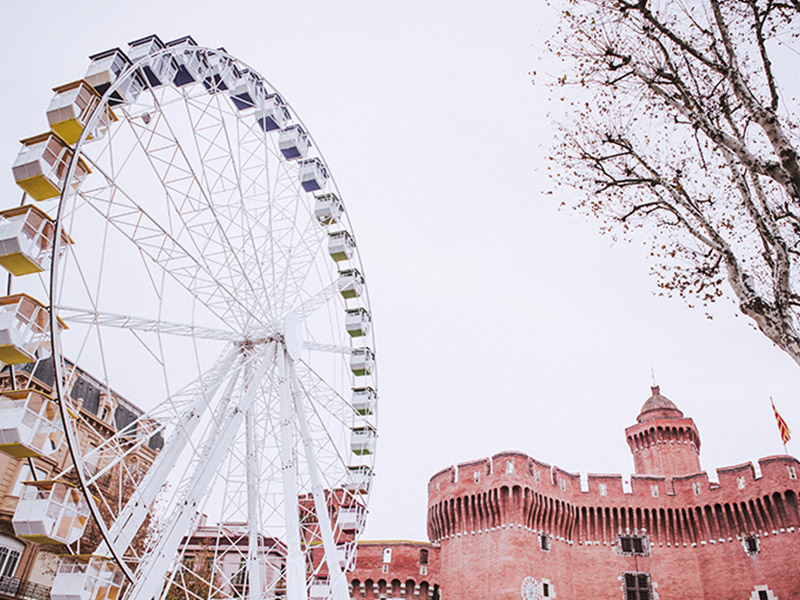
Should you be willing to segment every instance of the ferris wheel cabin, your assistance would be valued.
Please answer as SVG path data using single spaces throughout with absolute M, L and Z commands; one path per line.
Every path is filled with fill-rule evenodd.
M 235 86 L 241 75 L 240 71 L 231 58 L 222 54 L 214 54 L 207 56 L 208 68 L 208 72 L 206 76 L 203 80 L 203 85 L 209 92 L 214 93 L 231 89 Z M 225 52 L 225 48 L 218 48 L 219 51 Z
M 19 276 L 39 272 L 49 268 L 55 233 L 55 222 L 45 213 L 33 205 L 25 205 L 0 211 L 0 265 L 14 275 Z M 63 231 L 57 253 L 61 254 L 71 241 Z
M 311 146 L 308 135 L 300 125 L 295 124 L 281 131 L 279 138 L 279 148 L 281 152 L 286 160 L 294 160 L 306 157 Z
M 329 176 L 327 169 L 317 157 L 311 159 L 302 161 L 299 174 L 300 183 L 306 192 L 310 192 L 322 190 L 326 187 Z
M 89 57 L 91 62 L 84 78 L 101 96 L 119 79 L 121 75 L 132 63 L 129 57 L 119 48 L 113 48 Z M 138 75 L 126 79 L 111 93 L 108 102 L 112 106 L 131 102 L 135 100 L 144 88 L 144 81 Z
M 334 261 L 339 262 L 352 259 L 355 248 L 355 242 L 351 235 L 347 231 L 329 232 L 328 250 L 330 255 Z
M 348 466 L 345 480 L 341 487 L 347 490 L 364 494 L 368 493 L 370 489 L 373 476 L 373 472 L 371 468 L 365 465 Z
M 377 437 L 376 431 L 372 425 L 369 424 L 351 428 L 351 449 L 354 454 L 359 455 L 365 455 L 372 454 L 375 449 L 375 441 Z
M 244 69 L 238 82 L 230 91 L 230 97 L 236 108 L 241 111 L 254 108 L 263 104 L 268 94 L 264 88 L 259 77 L 248 69 Z
M 354 410 L 361 416 L 366 416 L 374 414 L 377 402 L 377 392 L 371 387 L 363 387 L 353 388 L 352 393 L 351 402 Z
M 257 107 L 256 114 L 256 118 L 257 122 L 263 131 L 268 132 L 284 128 L 290 120 L 290 114 L 288 109 L 282 99 L 277 93 L 265 96 L 263 105 Z
M 205 56 L 195 51 L 187 50 L 193 48 L 197 48 L 197 44 L 191 36 L 185 36 L 166 43 L 166 47 L 177 48 L 185 48 L 183 52 L 176 53 L 175 58 L 177 66 L 177 70 L 172 81 L 176 87 L 181 87 L 196 82 L 201 81 L 207 76 L 209 69 Z
M 346 310 L 345 327 L 348 333 L 352 337 L 362 337 L 367 335 L 369 331 L 371 323 L 371 318 L 370 314 L 366 309 L 359 307 L 360 308 Z
M 35 200 L 43 200 L 55 197 L 60 195 L 69 166 L 73 156 L 73 151 L 65 141 L 53 132 L 49 132 L 21 140 L 22 147 L 14 163 L 12 170 L 17 185 Z M 90 172 L 83 159 L 79 158 L 75 171 L 75 177 L 72 184 L 76 189 Z
M 52 89 L 55 93 L 47 109 L 47 117 L 51 130 L 57 134 L 69 145 L 77 143 L 92 114 L 101 102 L 101 95 L 85 80 L 79 80 Z M 112 122 L 116 121 L 117 117 L 111 109 L 106 107 L 94 130 L 87 134 L 88 139 L 103 136 Z
M 342 203 L 336 195 L 331 193 L 315 196 L 315 208 L 314 215 L 321 225 L 325 226 L 338 223 L 344 210 Z
M 336 549 L 336 553 L 339 563 L 340 568 L 344 571 L 351 571 L 355 567 L 356 553 L 356 544 L 353 542 L 345 542 L 337 544 Z
M 366 523 L 366 510 L 364 505 L 356 504 L 348 507 L 340 507 L 337 514 L 336 527 L 341 531 L 349 535 L 359 535 L 364 528 Z
M 172 82 L 178 71 L 178 66 L 176 62 L 171 56 L 162 54 L 154 57 L 150 55 L 164 49 L 165 45 L 157 35 L 150 35 L 131 42 L 129 44 L 128 56 L 133 63 L 139 64 L 145 79 L 150 88 L 155 88 Z
M 41 352 L 49 352 L 51 347 L 49 317 L 49 310 L 37 300 L 24 293 L 7 296 L 0 298 L 0 362 L 7 364 L 19 364 L 33 362 Z M 66 329 L 66 325 L 59 318 L 58 323 L 60 329 Z
M 115 600 L 119 597 L 124 579 L 123 573 L 111 558 L 94 555 L 76 555 L 63 558 L 53 584 L 50 595 L 51 600 Z
M 354 349 L 350 356 L 350 367 L 352 372 L 358 376 L 367 376 L 371 375 L 374 368 L 375 362 L 374 354 L 371 349 L 365 347 Z
M 12 525 L 17 536 L 40 544 L 70 544 L 78 540 L 83 533 L 89 517 L 89 507 L 82 493 L 78 488 L 61 481 L 24 481 L 23 491 L 12 519 Z
M 330 578 L 326 576 L 324 577 L 314 576 L 311 581 L 309 588 L 309 600 L 328 600 L 331 593 Z
M 341 294 L 346 299 L 351 299 L 361 297 L 364 285 L 364 279 L 360 272 L 356 269 L 347 269 L 339 272 L 339 275 L 337 284 Z
M 48 395 L 32 389 L 9 390 L 0 394 L 0 451 L 16 458 L 41 457 L 50 455 L 60 448 L 64 435 L 59 409 L 55 401 Z

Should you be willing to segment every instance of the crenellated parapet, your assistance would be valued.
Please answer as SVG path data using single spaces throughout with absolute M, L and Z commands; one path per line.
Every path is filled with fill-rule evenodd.
M 647 532 L 652 543 L 669 547 L 688 547 L 732 541 L 749 535 L 766 536 L 796 532 L 799 525 L 800 461 L 787 455 L 765 457 L 758 461 L 758 470 L 750 463 L 717 469 L 718 482 L 711 482 L 706 472 L 674 477 L 638 474 L 631 477 L 629 486 L 625 485 L 621 474 L 590 474 L 585 477 L 539 461 L 519 452 L 503 452 L 487 458 L 465 462 L 436 473 L 429 481 L 428 534 L 433 543 L 464 536 L 489 535 L 496 531 L 513 528 L 548 536 L 571 545 L 607 545 L 615 543 L 619 534 L 626 532 Z

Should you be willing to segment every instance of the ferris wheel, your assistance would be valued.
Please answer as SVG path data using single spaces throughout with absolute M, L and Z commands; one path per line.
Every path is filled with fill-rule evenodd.
M 373 472 L 377 422 L 377 380 L 369 298 L 351 224 L 328 166 L 304 124 L 274 87 L 249 66 L 221 49 L 199 47 L 190 36 L 164 43 L 154 35 L 93 56 L 84 78 L 56 88 L 47 114 L 51 131 L 25 140 L 12 172 L 25 193 L 21 205 L 0 211 L 0 264 L 12 273 L 7 296 L 0 299 L 0 361 L 12 366 L 12 390 L 1 396 L 0 411 L 25 413 L 33 426 L 0 443 L 0 449 L 29 460 L 58 455 L 63 440 L 71 458 L 60 472 L 27 482 L 13 522 L 18 536 L 44 544 L 64 544 L 71 555 L 62 560 L 52 588 L 52 600 L 136 600 L 227 597 L 307 599 L 349 599 L 345 571 L 353 568 L 357 541 L 364 527 Z

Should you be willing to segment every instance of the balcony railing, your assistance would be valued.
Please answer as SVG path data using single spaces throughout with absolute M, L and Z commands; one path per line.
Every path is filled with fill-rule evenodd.
M 5 576 L 0 576 L 0 594 L 2 594 L 25 600 L 49 600 L 51 588 L 40 584 L 29 582 L 24 582 L 17 578 Z

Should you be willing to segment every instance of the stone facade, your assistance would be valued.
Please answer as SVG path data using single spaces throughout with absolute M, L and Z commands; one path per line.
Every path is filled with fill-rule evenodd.
M 590 474 L 585 478 L 517 452 L 505 452 L 445 469 L 430 478 L 428 493 L 428 529 L 430 554 L 437 556 L 436 571 L 428 571 L 443 599 L 608 600 L 691 599 L 793 600 L 800 597 L 800 518 L 797 499 L 800 492 L 800 461 L 784 454 L 760 459 L 757 468 L 750 463 L 717 469 L 718 483 L 710 481 L 699 465 L 699 434 L 695 425 L 655 388 L 634 425 L 625 430 L 637 471 L 626 485 L 621 475 Z M 360 544 L 356 570 L 350 574 L 350 581 L 375 580 L 372 545 Z M 408 589 L 375 591 L 354 586 L 353 598 L 413 598 Z M 392 574 L 397 581 L 418 577 L 417 566 Z M 382 550 L 395 547 L 383 542 Z

